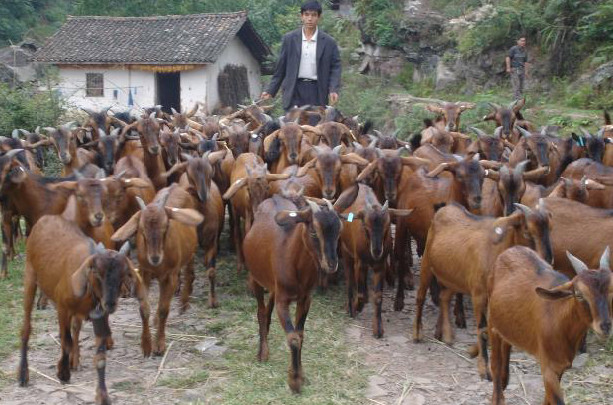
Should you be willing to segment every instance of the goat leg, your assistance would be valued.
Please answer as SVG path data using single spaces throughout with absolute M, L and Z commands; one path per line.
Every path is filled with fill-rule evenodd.
M 299 345 L 297 357 L 297 379 L 301 385 L 304 383 L 304 374 L 301 361 L 302 347 L 304 340 L 304 328 L 307 316 L 310 309 L 311 301 L 311 297 L 312 296 L 308 295 L 298 300 L 296 307 L 295 321 L 296 327 L 296 332 L 299 337 Z
M 382 308 L 382 299 L 383 277 L 383 268 L 384 264 L 382 262 L 377 269 L 376 267 L 373 272 L 373 284 L 374 288 L 373 297 L 373 305 L 375 306 L 375 310 L 373 314 L 373 333 L 374 337 L 378 338 L 382 337 L 384 332 L 382 324 L 382 318 L 381 314 Z
M 80 363 L 80 354 L 79 337 L 82 324 L 82 320 L 75 316 L 73 316 L 71 323 L 73 343 L 73 347 L 70 358 L 70 366 L 71 370 L 78 370 Z
M 97 373 L 98 386 L 97 384 L 95 403 L 98 405 L 109 405 L 111 402 L 107 391 L 105 378 L 106 356 L 107 340 L 110 336 L 109 334 L 110 330 L 108 326 L 108 321 L 107 316 L 92 320 L 94 330 L 96 346 L 96 353 L 94 357 L 93 363 Z
M 504 361 L 504 357 L 502 352 L 503 346 L 503 341 L 501 336 L 496 332 L 490 328 L 489 335 L 492 348 L 491 359 L 491 369 L 493 385 L 492 405 L 505 405 L 504 394 L 505 386 L 503 382 L 503 370 L 505 366 Z
M 179 270 L 175 270 L 171 275 L 159 281 L 159 297 L 156 321 L 157 332 L 156 341 L 153 350 L 154 354 L 160 356 L 165 352 L 165 331 L 166 323 L 170 308 L 172 297 L 178 283 L 179 273 L 178 275 Z
M 194 271 L 194 258 L 192 257 L 183 270 L 184 280 L 184 285 L 181 292 L 181 303 L 179 313 L 182 314 L 189 308 L 189 298 L 192 293 L 193 289 L 193 283 L 195 278 Z
M 286 340 L 291 352 L 291 359 L 290 366 L 288 370 L 288 385 L 293 392 L 298 393 L 301 391 L 303 380 L 300 357 L 302 340 L 300 334 L 296 332 L 292 323 L 289 310 L 290 300 L 288 297 L 279 297 L 278 294 L 275 301 L 276 307 L 276 311 L 281 324 L 286 334 Z M 298 307 L 297 309 L 297 316 L 298 314 Z
M 343 264 L 346 282 L 347 300 L 347 310 L 350 317 L 354 318 L 356 314 L 354 302 L 355 286 L 355 271 L 359 271 L 354 268 L 355 263 L 351 255 L 344 250 L 342 256 L 343 260 Z
M 455 321 L 457 327 L 464 329 L 467 327 L 466 322 L 463 301 L 463 294 L 457 293 L 456 298 L 454 309 Z
M 24 316 L 23 325 L 21 333 L 21 359 L 18 372 L 19 384 L 23 387 L 27 385 L 29 381 L 29 371 L 27 355 L 28 353 L 28 345 L 31 332 L 31 316 L 37 287 L 33 269 L 29 264 L 26 264 L 24 286 Z
M 73 343 L 71 333 L 71 326 L 70 322 L 71 318 L 65 308 L 58 307 L 58 320 L 60 332 L 61 350 L 61 357 L 57 365 L 57 377 L 62 383 L 66 383 L 70 381 L 71 372 L 70 371 L 70 365 L 69 361 Z

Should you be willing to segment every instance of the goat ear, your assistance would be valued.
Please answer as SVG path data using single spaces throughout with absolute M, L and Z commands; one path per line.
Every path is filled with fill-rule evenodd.
M 189 226 L 196 226 L 200 224 L 204 219 L 203 215 L 197 211 L 193 209 L 189 208 L 183 208 L 165 207 L 166 212 L 169 218 L 177 221 Z
M 550 289 L 546 289 L 538 286 L 535 290 L 538 296 L 545 299 L 550 300 L 556 300 L 568 298 L 572 297 L 574 294 L 572 290 L 573 286 L 571 281 L 563 284 L 557 287 Z
M 278 212 L 275 216 L 275 222 L 280 226 L 287 226 L 296 224 L 301 222 L 304 223 L 310 222 L 312 217 L 312 210 L 309 208 L 298 211 L 292 211 L 286 210 Z
M 134 214 L 130 219 L 111 236 L 111 240 L 115 242 L 121 242 L 126 240 L 130 238 L 137 231 L 141 213 L 142 211 L 140 210 Z
M 354 153 L 347 153 L 349 154 L 342 155 L 341 154 L 340 159 L 343 164 L 354 164 L 358 165 L 365 166 L 369 164 L 369 161 Z
M 286 179 L 290 177 L 290 174 L 288 173 L 283 173 L 275 174 L 267 173 L 266 176 L 265 175 L 267 181 L 271 181 L 282 180 Z
M 247 178 L 240 178 L 233 183 L 223 196 L 223 200 L 228 200 L 232 198 L 236 192 L 247 184 Z
M 64 191 L 72 192 L 76 190 L 77 186 L 77 181 L 65 181 L 54 184 L 50 184 L 50 188 L 54 189 L 58 189 Z
M 495 118 L 496 112 L 492 112 L 487 115 L 486 115 L 481 119 L 484 121 L 494 120 Z
M 507 217 L 498 218 L 493 224 L 492 235 L 492 240 L 493 244 L 497 244 L 501 242 L 507 234 L 510 228 L 520 223 L 523 216 L 523 212 L 515 212 Z
M 391 216 L 396 217 L 406 217 L 412 214 L 414 210 L 415 209 L 399 209 L 389 208 L 388 210 Z
M 85 294 L 90 272 L 91 272 L 91 266 L 93 259 L 93 255 L 87 258 L 82 264 L 80 268 L 71 276 L 71 284 L 74 296 L 80 299 Z
M 498 171 L 490 169 L 486 169 L 484 172 L 484 177 L 495 181 L 499 181 L 500 177 L 500 173 Z
M 360 173 L 356 179 L 359 182 L 370 176 L 375 170 L 376 168 L 377 161 L 376 160 L 370 163 L 369 163 L 367 167 Z
M 578 275 L 583 272 L 588 270 L 588 268 L 586 264 L 582 261 L 573 255 L 568 251 L 566 251 L 566 255 L 577 275 Z
M 132 187 L 139 188 L 147 188 L 152 187 L 151 181 L 136 177 L 134 178 L 124 179 L 120 179 L 122 185 L 126 188 Z
M 317 161 L 317 158 L 315 157 L 308 162 L 302 167 L 299 169 L 296 175 L 296 177 L 302 177 L 306 175 L 309 169 L 313 168 L 315 165 Z
M 443 111 L 441 106 L 437 104 L 430 104 L 425 107 L 426 110 L 434 113 L 441 114 L 442 112 Z
M 358 196 L 359 192 L 359 185 L 355 183 L 355 185 L 348 189 L 342 192 L 334 204 L 334 208 L 337 213 L 340 213 L 344 211 L 352 205 Z
M 225 149 L 223 149 L 219 151 L 211 152 L 208 157 L 208 159 L 211 165 L 215 164 L 219 161 L 225 158 L 225 157 L 227 153 L 227 149 L 223 148 Z

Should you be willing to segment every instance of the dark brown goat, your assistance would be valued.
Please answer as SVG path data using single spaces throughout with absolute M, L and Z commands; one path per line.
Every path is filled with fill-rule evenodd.
M 500 137 L 509 141 L 515 144 L 518 142 L 521 135 L 518 130 L 515 129 L 515 123 L 519 120 L 523 120 L 520 111 L 525 105 L 526 100 L 524 99 L 513 101 L 507 108 L 494 103 L 488 103 L 493 110 L 493 111 L 483 117 L 483 121 L 494 121 L 497 127 L 502 127 Z
M 549 171 L 542 176 L 538 183 L 548 186 L 556 182 L 560 175 L 560 170 L 562 161 L 560 153 L 555 143 L 549 136 L 543 135 L 535 135 L 519 127 L 518 128 L 523 135 L 513 150 L 509 158 L 509 163 L 512 168 L 527 158 L 530 162 L 526 170 L 533 170 L 540 167 L 548 167 Z
M 250 283 L 258 303 L 259 343 L 258 360 L 267 361 L 269 354 L 267 338 L 273 309 L 275 305 L 280 322 L 286 334 L 287 343 L 291 352 L 291 360 L 288 378 L 289 387 L 295 392 L 300 392 L 304 379 L 301 358 L 302 347 L 304 338 L 304 327 L 311 303 L 311 292 L 318 282 L 319 269 L 326 273 L 334 273 L 338 266 L 338 243 L 342 227 L 342 222 L 339 213 L 346 209 L 357 196 L 358 188 L 354 187 L 352 193 L 344 194 L 344 199 L 338 199 L 333 208 L 329 202 L 323 207 L 309 201 L 307 205 L 304 201 L 298 206 L 289 200 L 277 195 L 264 201 L 257 209 L 252 227 L 245 237 L 244 245 L 245 263 L 251 276 Z M 291 320 L 289 306 L 293 301 L 297 302 L 295 325 Z M 264 292 L 265 288 L 270 294 L 267 306 L 264 302 Z
M 91 319 L 94 325 L 96 352 L 93 363 L 97 371 L 96 404 L 110 404 L 105 381 L 106 351 L 112 347 L 112 341 L 108 318 L 116 310 L 121 285 L 129 279 L 136 288 L 136 294 L 140 302 L 140 313 L 142 324 L 141 346 L 144 355 L 149 356 L 151 352 L 151 338 L 149 330 L 149 306 L 147 298 L 147 290 L 143 284 L 140 276 L 128 257 L 129 243 L 118 253 L 98 246 L 80 230 L 66 211 L 63 215 L 50 215 L 42 217 L 32 229 L 27 242 L 24 287 L 24 322 L 21 337 L 21 360 L 18 373 L 19 385 L 26 386 L 29 380 L 27 353 L 31 327 L 31 315 L 37 287 L 55 303 L 57 310 L 62 354 L 57 366 L 57 378 L 64 383 L 70 382 L 71 370 L 76 370 L 80 363 L 79 336 L 82 320 Z
M 603 190 L 592 190 L 586 202 L 589 206 L 600 208 L 613 208 L 613 168 L 594 161 L 591 159 L 583 158 L 571 163 L 564 171 L 561 176 L 565 178 L 579 180 L 585 176 L 606 186 Z
M 383 278 L 385 274 L 386 261 L 392 249 L 391 224 L 391 217 L 402 216 L 407 216 L 412 212 L 408 210 L 398 210 L 388 207 L 388 201 L 382 207 L 371 188 L 365 185 L 359 184 L 358 196 L 352 204 L 344 210 L 343 214 L 348 218 L 342 229 L 341 238 L 342 254 L 347 285 L 348 311 L 350 316 L 354 317 L 360 311 L 368 300 L 367 283 L 368 269 L 373 268 L 373 304 L 376 308 L 373 312 L 372 327 L 373 335 L 378 338 L 383 337 L 383 325 L 381 317 Z M 355 192 L 350 188 L 343 193 Z M 344 199 L 343 194 L 338 199 Z M 357 284 L 357 296 L 355 292 Z
M 570 367 L 583 338 L 590 328 L 602 337 L 607 337 L 611 330 L 611 303 L 613 299 L 613 281 L 610 268 L 609 248 L 607 247 L 601 257 L 598 267 L 590 267 L 567 252 L 577 275 L 570 280 L 556 271 L 532 251 L 524 247 L 513 247 L 499 256 L 488 279 L 489 305 L 488 318 L 488 332 L 492 347 L 491 366 L 494 385 L 492 404 L 501 405 L 505 403 L 503 392 L 509 382 L 509 366 L 511 347 L 514 346 L 535 356 L 540 364 L 545 391 L 544 404 L 564 405 L 564 398 L 560 383 L 563 373 Z

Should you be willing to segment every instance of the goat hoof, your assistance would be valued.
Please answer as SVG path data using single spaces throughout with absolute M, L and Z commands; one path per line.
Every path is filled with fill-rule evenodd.
M 60 368 L 57 373 L 57 376 L 59 380 L 63 383 L 67 383 L 70 381 L 71 373 L 70 374 L 70 370 L 67 366 L 67 368 Z
M 260 350 L 260 351 L 257 356 L 258 361 L 261 362 L 267 362 L 269 358 L 269 351 L 267 347 L 265 348 Z
M 467 354 L 468 353 L 470 358 L 476 358 L 479 352 L 478 345 L 474 344 L 475 345 L 471 345 L 467 350 Z
M 288 379 L 288 384 L 290 388 L 295 394 L 299 394 L 301 391 L 302 386 L 304 382 L 304 377 L 301 369 L 295 376 L 292 370 L 290 370 L 289 375 L 290 373 L 289 381 Z
M 217 300 L 215 299 L 209 299 L 208 306 L 210 308 L 218 308 L 219 306 L 219 304 Z
M 465 329 L 467 328 L 466 322 L 465 318 L 456 318 L 456 319 L 455 323 L 458 328 Z
M 106 338 L 105 347 L 106 345 L 106 350 L 112 350 L 114 345 L 113 337 L 109 336 Z
M 374 330 L 373 333 L 373 337 L 377 338 L 378 339 L 382 338 L 384 333 L 383 332 L 382 328 L 381 330 Z
M 402 299 L 396 298 L 395 302 L 394 303 L 394 311 L 402 311 L 404 307 L 404 299 Z
M 107 392 L 106 391 L 102 392 L 97 391 L 95 401 L 96 405 L 111 405 L 111 402 Z
M 21 367 L 18 372 L 19 378 L 19 384 L 21 387 L 25 387 L 28 385 L 29 381 L 29 371 L 28 367 Z

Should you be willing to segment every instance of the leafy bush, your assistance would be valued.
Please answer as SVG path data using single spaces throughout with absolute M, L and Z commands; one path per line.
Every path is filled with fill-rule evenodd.
M 14 128 L 22 128 L 31 130 L 37 126 L 55 126 L 59 118 L 64 111 L 62 103 L 58 95 L 51 91 L 38 92 L 33 86 L 28 85 L 18 88 L 12 89 L 6 84 L 0 83 L 0 114 L 0 135 L 9 136 Z
M 398 47 L 402 45 L 403 41 L 400 29 L 403 15 L 404 2 L 399 0 L 355 0 L 354 4 L 357 13 L 361 18 L 362 27 L 365 34 L 371 37 L 371 41 L 379 45 L 389 47 Z

